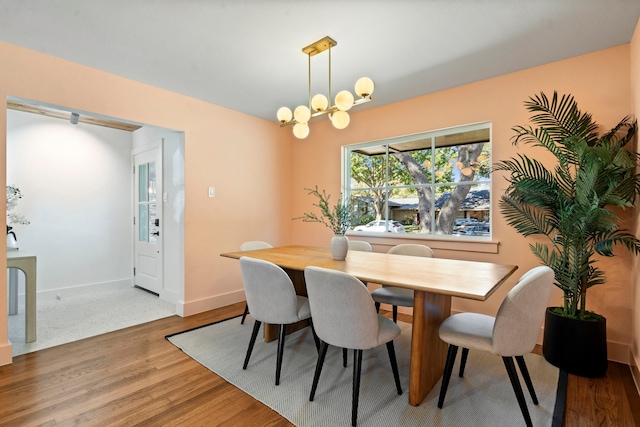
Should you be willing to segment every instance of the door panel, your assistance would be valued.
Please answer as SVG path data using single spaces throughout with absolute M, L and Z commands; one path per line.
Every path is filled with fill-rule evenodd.
M 162 169 L 161 140 L 149 148 L 134 155 L 134 184 L 135 188 L 134 197 L 135 233 L 134 258 L 134 284 L 155 293 L 159 294 L 162 289 L 162 235 L 161 231 L 162 217 L 162 207 L 157 196 L 162 193 Z

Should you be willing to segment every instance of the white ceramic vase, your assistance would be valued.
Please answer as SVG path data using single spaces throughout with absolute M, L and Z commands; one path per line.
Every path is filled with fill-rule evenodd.
M 332 237 L 331 242 L 331 253 L 334 260 L 345 260 L 348 250 L 348 238 L 343 235 L 336 234 Z
M 18 250 L 18 245 L 15 233 L 13 231 L 9 231 L 6 236 L 7 242 L 7 250 Z

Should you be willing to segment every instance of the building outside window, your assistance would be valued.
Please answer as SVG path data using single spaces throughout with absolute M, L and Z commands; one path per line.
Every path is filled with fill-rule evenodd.
M 490 236 L 491 154 L 491 123 L 478 123 L 468 125 L 358 144 L 344 147 L 344 161 L 343 170 L 345 194 L 351 202 L 353 210 L 352 231 L 357 232 L 390 233 L 405 233 L 424 235 Z

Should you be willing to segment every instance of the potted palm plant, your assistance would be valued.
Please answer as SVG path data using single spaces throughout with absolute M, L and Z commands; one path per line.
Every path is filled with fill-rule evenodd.
M 640 193 L 640 175 L 636 174 L 639 155 L 627 147 L 637 134 L 637 122 L 626 116 L 611 130 L 601 135 L 597 132 L 598 127 L 590 114 L 581 111 L 572 95 L 563 95 L 560 99 L 555 91 L 551 100 L 543 93 L 530 98 L 524 105 L 532 114 L 531 121 L 537 127 L 525 126 L 514 127 L 513 144 L 529 144 L 556 158 L 550 167 L 534 157 L 522 154 L 495 164 L 492 170 L 507 172 L 506 179 L 509 185 L 499 202 L 499 207 L 507 222 L 525 237 L 537 237 L 530 247 L 535 257 L 555 271 L 555 285 L 564 292 L 564 304 L 560 307 L 549 307 L 546 314 L 543 347 L 543 354 L 549 362 L 573 374 L 590 377 L 603 376 L 607 368 L 606 319 L 602 316 L 587 310 L 587 294 L 591 287 L 605 283 L 604 272 L 598 267 L 596 255 L 609 257 L 614 255 L 613 246 L 620 245 L 636 254 L 640 253 L 640 240 L 619 225 L 621 221 L 615 209 L 633 208 Z
M 348 238 L 344 235 L 349 228 L 351 223 L 350 203 L 340 198 L 333 207 L 330 204 L 330 197 L 324 189 L 321 193 L 316 185 L 315 189 L 304 188 L 309 194 L 317 197 L 319 203 L 312 204 L 320 209 L 320 216 L 313 212 L 305 213 L 300 217 L 293 218 L 294 220 L 299 219 L 305 222 L 315 222 L 320 223 L 331 229 L 334 234 L 331 241 L 331 247 L 332 257 L 336 260 L 345 260 L 348 250 Z

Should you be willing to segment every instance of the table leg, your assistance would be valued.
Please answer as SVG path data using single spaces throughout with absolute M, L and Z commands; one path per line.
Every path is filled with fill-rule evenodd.
M 439 339 L 438 331 L 441 323 L 450 315 L 451 307 L 451 296 L 419 291 L 414 291 L 414 300 L 410 368 L 409 391 L 409 404 L 417 407 L 424 399 L 443 374 L 446 358 L 447 344 Z
M 18 315 L 18 273 L 17 269 L 13 268 L 9 268 L 9 308 L 8 315 Z
M 26 342 L 28 343 L 36 341 L 36 282 L 36 260 L 34 256 L 33 260 L 24 263 L 26 298 L 25 306 L 26 316 Z

